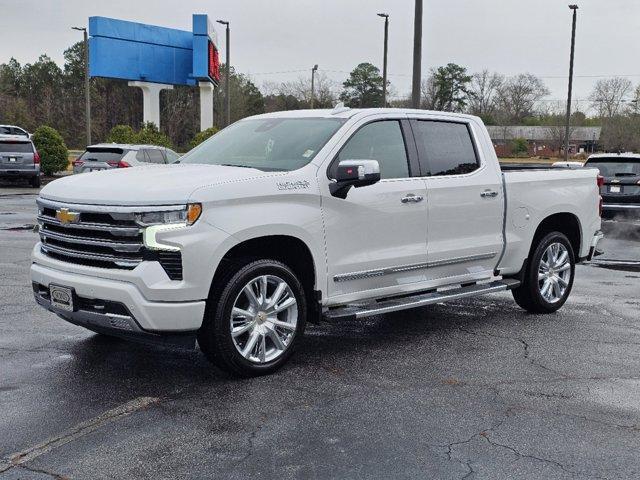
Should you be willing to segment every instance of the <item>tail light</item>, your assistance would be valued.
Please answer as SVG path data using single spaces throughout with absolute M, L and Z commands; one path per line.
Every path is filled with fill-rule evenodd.
M 604 184 L 604 177 L 601 175 L 597 175 L 597 185 L 599 188 L 603 186 Z
M 117 168 L 124 168 L 131 167 L 131 165 L 125 161 L 121 160 L 119 161 L 109 161 L 107 162 L 109 166 Z
M 41 161 L 39 153 L 38 154 L 37 150 L 34 150 L 34 164 L 40 164 Z
M 76 167 L 82 166 L 84 163 L 84 161 L 80 160 L 76 160 L 73 162 L 73 166 Z

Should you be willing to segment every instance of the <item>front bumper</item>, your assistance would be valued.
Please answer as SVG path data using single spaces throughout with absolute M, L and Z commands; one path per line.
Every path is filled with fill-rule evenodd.
M 80 324 L 87 327 L 114 328 L 122 331 L 143 334 L 178 333 L 197 331 L 202 324 L 206 301 L 187 301 L 183 302 L 167 301 L 150 301 L 144 297 L 135 284 L 125 281 L 102 278 L 64 271 L 33 263 L 31 267 L 31 281 L 36 284 L 34 291 L 37 302 L 45 308 L 61 316 L 72 323 Z M 125 310 L 117 313 L 102 313 L 98 310 L 86 307 L 87 302 L 81 301 L 74 312 L 67 312 L 53 307 L 48 299 L 38 292 L 47 290 L 51 284 L 60 285 L 72 288 L 78 297 L 85 300 L 93 300 L 94 304 L 108 302 L 122 305 Z

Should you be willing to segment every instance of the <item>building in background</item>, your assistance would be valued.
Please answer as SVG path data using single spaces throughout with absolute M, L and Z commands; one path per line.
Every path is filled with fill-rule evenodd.
M 564 134 L 564 126 L 560 125 L 555 126 L 487 126 L 489 133 L 497 153 L 499 157 L 508 157 L 513 155 L 513 146 L 516 139 L 525 139 L 528 147 L 528 154 L 532 156 L 551 157 L 558 156 L 563 152 Z M 598 150 L 598 143 L 600 139 L 601 127 L 572 127 L 570 131 L 569 153 L 573 155 L 583 153 L 588 154 Z

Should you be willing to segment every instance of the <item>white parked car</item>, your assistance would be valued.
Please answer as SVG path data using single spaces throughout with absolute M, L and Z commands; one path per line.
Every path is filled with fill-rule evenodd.
M 472 116 L 404 109 L 339 109 L 281 112 L 252 117 L 236 122 L 182 157 L 181 164 L 110 171 L 55 180 L 42 190 L 38 199 L 41 242 L 34 247 L 31 274 L 36 302 L 68 321 L 98 332 L 146 341 L 171 342 L 192 346 L 196 337 L 203 352 L 219 366 L 241 375 L 266 374 L 283 365 L 299 342 L 308 321 L 355 319 L 476 295 L 511 290 L 517 303 L 530 312 L 551 313 L 563 306 L 572 288 L 576 264 L 594 256 L 601 236 L 600 199 L 596 169 L 501 170 L 491 140 L 481 120 Z
M 26 137 L 29 139 L 33 138 L 31 134 L 23 128 L 13 125 L 0 125 L 0 136 L 17 136 Z
M 73 174 L 105 170 L 138 166 L 142 166 L 150 164 L 168 164 L 175 163 L 180 157 L 177 153 L 170 149 L 165 147 L 153 145 L 135 145 L 125 144 L 106 143 L 88 146 L 84 152 L 73 162 Z

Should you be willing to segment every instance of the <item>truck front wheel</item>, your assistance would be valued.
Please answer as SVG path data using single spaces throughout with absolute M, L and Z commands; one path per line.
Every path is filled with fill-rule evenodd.
M 512 291 L 516 303 L 524 309 L 532 313 L 550 313 L 560 309 L 567 299 L 572 289 L 575 267 L 575 258 L 572 246 L 567 237 L 559 232 L 551 232 L 539 239 L 528 261 L 521 285 Z
M 205 313 L 203 325 L 198 335 L 198 342 L 204 354 L 215 364 L 225 370 L 241 376 L 254 376 L 272 373 L 287 361 L 303 334 L 305 327 L 307 310 L 303 286 L 294 273 L 287 265 L 275 260 L 262 259 L 254 261 L 247 261 L 230 264 L 219 280 L 214 283 Z

